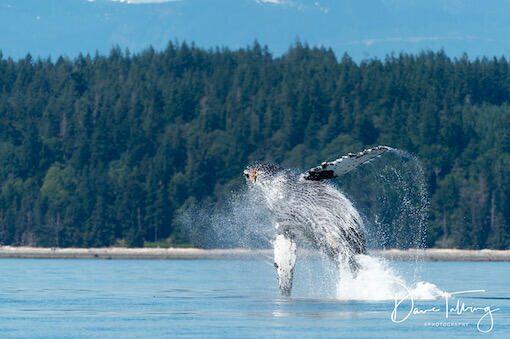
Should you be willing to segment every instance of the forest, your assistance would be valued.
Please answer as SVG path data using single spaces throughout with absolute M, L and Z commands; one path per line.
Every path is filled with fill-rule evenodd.
M 135 54 L 115 48 L 107 55 L 81 55 L 75 58 L 44 59 L 27 56 L 17 61 L 0 55 L 0 244 L 61 247 L 140 246 L 165 241 L 174 245 L 193 245 L 179 226 L 179 214 L 192 207 L 218 204 L 244 182 L 241 173 L 246 165 L 257 160 L 271 161 L 293 168 L 306 169 L 343 154 L 379 144 L 389 145 L 415 154 L 423 164 L 430 201 L 428 220 L 427 246 L 438 247 L 506 249 L 510 247 L 510 62 L 505 58 L 450 58 L 443 51 L 388 55 L 383 61 L 375 58 L 356 63 L 347 55 L 337 56 L 330 49 L 310 47 L 298 42 L 281 56 L 273 56 L 267 48 L 256 43 L 242 49 L 203 49 L 192 44 L 172 42 L 161 52 L 150 48 Z

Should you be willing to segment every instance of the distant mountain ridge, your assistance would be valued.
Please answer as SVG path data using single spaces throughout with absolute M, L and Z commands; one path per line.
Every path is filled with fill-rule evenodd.
M 283 53 L 298 39 L 313 45 L 322 45 L 332 48 L 338 56 L 346 52 L 356 60 L 374 57 L 383 57 L 389 53 L 402 51 L 414 53 L 419 51 L 444 49 L 450 56 L 458 56 L 465 52 L 472 56 L 500 56 L 508 53 L 510 46 L 508 39 L 510 32 L 506 13 L 510 13 L 510 1 L 468 1 L 420 0 L 416 1 L 392 0 L 189 0 L 172 1 L 157 0 L 0 0 L 0 49 L 5 57 L 20 58 L 28 53 L 41 57 L 65 55 L 73 57 L 81 53 L 107 52 L 115 45 L 137 52 L 151 45 L 158 49 L 163 49 L 170 40 L 194 42 L 201 47 L 225 46 L 233 49 L 246 46 L 257 40 L 277 55 Z

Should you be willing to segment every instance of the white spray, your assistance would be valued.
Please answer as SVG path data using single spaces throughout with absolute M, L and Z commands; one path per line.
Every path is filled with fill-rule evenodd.
M 344 300 L 388 300 L 403 292 L 402 285 L 413 294 L 414 299 L 431 299 L 439 297 L 442 292 L 435 285 L 421 281 L 415 276 L 411 283 L 403 278 L 386 260 L 372 256 L 365 250 L 365 235 L 367 239 L 367 249 L 394 246 L 423 248 L 428 203 L 423 172 L 417 160 L 402 152 L 394 151 L 400 157 L 409 160 L 404 171 L 380 162 L 362 168 L 350 182 L 363 187 L 376 187 L 366 196 L 379 197 L 379 205 L 363 211 L 363 218 L 347 197 L 335 185 L 306 181 L 294 173 L 274 167 L 258 168 L 255 184 L 232 195 L 227 203 L 214 211 L 202 209 L 187 212 L 183 224 L 191 225 L 190 234 L 198 235 L 192 242 L 207 247 L 249 247 L 266 248 L 273 245 L 275 256 L 280 258 L 277 269 L 279 277 L 290 271 L 289 281 L 295 275 L 298 295 L 321 297 L 326 296 Z M 290 268 L 296 263 L 296 246 L 308 253 L 313 252 L 312 259 L 304 259 L 298 250 L 296 275 Z M 393 209 L 398 209 L 392 219 L 379 218 L 379 213 Z M 400 198 L 393 202 L 386 197 L 396 192 Z M 317 272 L 317 266 L 322 266 L 322 272 Z M 365 197 L 355 196 L 357 202 Z M 400 237 L 395 240 L 395 231 Z M 356 267 L 352 267 L 352 257 Z

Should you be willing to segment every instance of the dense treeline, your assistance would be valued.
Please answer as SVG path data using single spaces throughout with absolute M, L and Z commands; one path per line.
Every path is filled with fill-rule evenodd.
M 391 56 L 385 59 L 355 63 L 348 56 L 338 59 L 331 50 L 311 48 L 298 44 L 278 59 L 257 44 L 242 50 L 206 50 L 183 44 L 169 44 L 164 51 L 147 50 L 134 56 L 114 48 L 109 56 L 81 56 L 73 60 L 61 58 L 55 61 L 26 58 L 16 61 L 0 57 L 0 243 L 15 245 L 66 246 L 109 246 L 120 241 L 132 246 L 167 238 L 182 241 L 176 229 L 178 212 L 190 206 L 219 200 L 241 181 L 240 173 L 246 164 L 256 159 L 272 160 L 290 166 L 306 168 L 346 152 L 377 144 L 391 145 L 417 154 L 424 162 L 431 199 L 429 245 L 474 248 L 508 248 L 510 243 L 510 64 L 506 59 L 451 59 L 442 53 Z

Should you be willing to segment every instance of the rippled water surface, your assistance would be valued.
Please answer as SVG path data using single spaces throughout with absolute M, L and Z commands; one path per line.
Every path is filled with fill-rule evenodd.
M 199 336 L 231 337 L 306 336 L 347 337 L 444 337 L 481 336 L 476 324 L 485 310 L 465 311 L 461 316 L 452 312 L 446 320 L 444 299 L 432 301 L 415 300 L 415 307 L 421 310 L 437 307 L 441 311 L 414 315 L 399 324 L 390 319 L 395 300 L 377 301 L 337 300 L 335 278 L 317 261 L 298 261 L 294 294 L 290 299 L 278 297 L 273 267 L 268 260 L 56 260 L 34 259 L 2 259 L 0 263 L 0 333 L 2 337 L 148 337 Z M 421 279 L 435 284 L 444 291 L 483 290 L 487 292 L 470 293 L 450 301 L 450 307 L 455 306 L 457 299 L 469 306 L 500 308 L 492 313 L 494 326 L 490 336 L 510 337 L 510 263 L 436 262 L 425 262 L 418 270 Z M 408 263 L 390 263 L 401 276 L 412 282 L 416 273 L 416 265 Z M 411 307 L 408 299 L 397 308 L 397 320 L 402 320 Z M 490 323 L 488 315 L 481 323 L 481 329 L 486 330 Z M 359 288 L 375 288 L 373 284 Z

